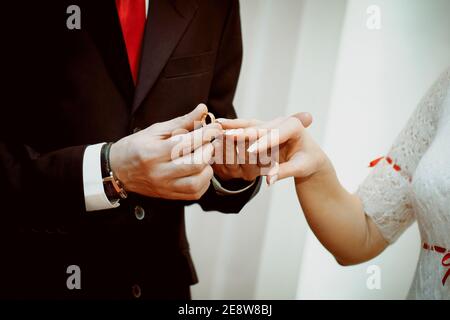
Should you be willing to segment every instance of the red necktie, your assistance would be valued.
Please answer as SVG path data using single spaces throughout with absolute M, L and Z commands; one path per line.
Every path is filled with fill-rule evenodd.
M 146 18 L 145 7 L 145 0 L 116 0 L 116 4 L 127 50 L 129 62 L 134 82 L 136 85 L 138 74 L 142 43 L 145 27 Z

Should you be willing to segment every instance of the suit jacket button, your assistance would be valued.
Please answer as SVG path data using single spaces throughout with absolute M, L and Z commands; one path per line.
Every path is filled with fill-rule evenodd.
M 140 298 L 142 293 L 141 288 L 139 285 L 136 284 L 132 286 L 132 293 L 133 297 L 137 299 Z
M 136 207 L 135 205 L 134 212 L 135 216 L 137 220 L 143 220 L 145 217 L 145 211 L 141 206 L 137 205 Z

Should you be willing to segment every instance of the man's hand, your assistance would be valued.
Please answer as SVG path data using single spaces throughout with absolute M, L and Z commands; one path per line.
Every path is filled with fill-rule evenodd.
M 281 124 L 285 121 L 286 117 L 281 117 L 269 122 L 265 122 L 257 120 L 233 119 L 235 120 L 225 119 L 216 119 L 220 123 L 225 131 L 225 135 L 213 143 L 215 148 L 216 157 L 216 164 L 213 164 L 214 172 L 220 179 L 225 181 L 237 178 L 252 181 L 263 174 L 263 169 L 269 170 L 272 164 L 268 158 L 276 155 L 268 154 L 264 161 L 256 154 L 250 154 L 248 151 L 249 146 L 268 133 L 268 131 Z M 296 116 L 301 122 L 305 128 L 309 127 L 312 122 L 312 116 L 308 113 L 301 113 Z M 218 159 L 222 161 L 218 164 Z
M 126 137 L 111 146 L 110 159 L 112 169 L 127 191 L 137 193 L 145 196 L 176 200 L 198 200 L 207 191 L 213 174 L 213 170 L 209 163 L 213 155 L 214 149 L 210 141 L 223 133 L 220 124 L 212 124 L 194 131 L 195 123 L 200 123 L 201 119 L 208 111 L 206 105 L 199 105 L 195 110 L 184 116 L 165 122 L 155 124 L 135 134 Z

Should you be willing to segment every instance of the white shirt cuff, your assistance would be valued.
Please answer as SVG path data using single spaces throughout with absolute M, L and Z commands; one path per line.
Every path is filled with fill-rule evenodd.
M 214 175 L 212 179 L 212 184 L 217 194 L 226 196 L 227 195 L 234 195 L 239 194 L 251 188 L 256 182 L 256 180 L 251 183 L 251 184 L 244 188 L 239 190 L 231 190 L 225 189 L 217 179 Z
M 107 197 L 104 191 L 101 164 L 101 150 L 104 144 L 104 143 L 88 146 L 85 151 L 83 159 L 83 176 L 84 194 L 86 211 L 88 212 L 104 210 L 117 208 L 120 204 L 118 202 L 112 203 Z

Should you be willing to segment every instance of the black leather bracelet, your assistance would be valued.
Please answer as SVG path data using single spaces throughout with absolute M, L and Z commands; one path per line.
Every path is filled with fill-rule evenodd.
M 115 177 L 110 164 L 110 150 L 113 143 L 107 143 L 102 146 L 101 152 L 101 167 L 103 182 L 104 190 L 106 195 L 111 202 L 117 202 L 118 200 L 127 198 L 127 193 L 123 188 L 121 182 Z
M 102 177 L 104 178 L 109 176 L 111 171 L 112 171 L 110 163 L 110 150 L 113 143 L 107 143 L 105 144 L 104 144 L 101 150 L 101 161 L 102 173 Z
M 107 159 L 106 151 L 111 149 L 111 143 L 107 143 L 103 145 L 101 151 L 101 162 L 102 178 L 104 178 L 107 176 L 109 176 L 110 169 L 109 162 Z

